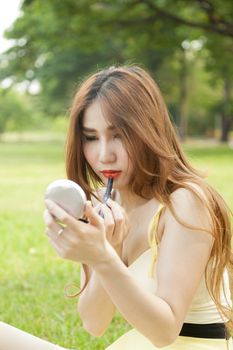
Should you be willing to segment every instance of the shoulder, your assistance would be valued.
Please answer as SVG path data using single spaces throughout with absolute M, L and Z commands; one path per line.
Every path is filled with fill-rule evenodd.
M 186 203 L 195 201 L 195 203 L 197 199 L 200 198 L 205 201 L 207 200 L 205 193 L 204 195 L 204 191 L 201 187 L 201 186 L 194 183 L 188 182 L 185 187 L 182 187 L 176 190 L 170 195 L 170 199 L 173 201 L 178 201 L 176 200 L 183 201 L 183 199 Z
M 166 300 L 173 310 L 177 318 L 182 323 L 188 311 L 206 268 L 213 247 L 214 241 L 213 235 L 211 235 L 211 227 L 208 212 L 208 199 L 201 187 L 195 185 L 191 185 L 186 187 L 178 189 L 171 194 L 170 199 L 170 203 L 166 206 L 164 214 L 165 220 L 165 224 L 162 238 L 159 245 L 157 260 L 157 271 L 156 275 L 157 281 L 157 295 Z
M 170 200 L 171 206 L 173 210 L 166 210 L 166 221 L 172 220 L 178 221 L 179 223 L 183 222 L 188 225 L 200 228 L 206 230 L 211 231 L 211 218 L 209 213 L 208 204 L 208 199 L 203 189 L 199 185 L 192 183 L 187 183 L 187 187 L 180 188 L 173 192 L 170 196 Z

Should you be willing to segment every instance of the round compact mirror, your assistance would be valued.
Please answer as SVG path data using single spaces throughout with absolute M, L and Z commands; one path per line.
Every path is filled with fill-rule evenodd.
M 45 195 L 45 199 L 50 199 L 56 203 L 71 215 L 77 219 L 82 218 L 84 213 L 85 203 L 87 199 L 84 191 L 78 184 L 73 181 L 66 179 L 60 179 L 55 181 L 48 185 Z

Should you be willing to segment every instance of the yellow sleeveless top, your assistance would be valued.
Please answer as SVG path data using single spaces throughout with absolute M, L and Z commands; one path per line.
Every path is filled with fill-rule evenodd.
M 129 271 L 140 284 L 144 288 L 154 294 L 157 286 L 155 277 L 156 271 L 156 264 L 158 244 L 157 232 L 158 224 L 162 210 L 165 207 L 161 204 L 151 220 L 148 231 L 148 241 L 150 248 L 142 253 L 133 263 L 128 266 Z M 184 322 L 189 323 L 214 323 L 223 322 L 214 303 L 209 295 L 205 283 L 204 275 L 203 278 L 197 291 Z M 232 339 L 227 340 L 223 339 L 204 339 L 179 336 L 173 344 L 172 344 L 161 349 L 168 350 L 226 350 L 233 349 Z M 151 342 L 135 329 L 133 329 L 126 333 L 109 346 L 106 350 L 155 350 L 160 348 L 155 347 Z M 224 276 L 224 283 L 226 283 L 226 287 L 229 286 L 228 275 Z M 230 302 L 230 293 L 228 296 Z

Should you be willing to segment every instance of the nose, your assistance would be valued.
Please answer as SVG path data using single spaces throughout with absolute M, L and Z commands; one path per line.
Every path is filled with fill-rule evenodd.
M 106 142 L 108 141 L 104 140 L 100 143 L 99 154 L 99 161 L 104 164 L 111 163 L 115 162 L 116 158 L 116 155 L 115 150 L 111 142 Z

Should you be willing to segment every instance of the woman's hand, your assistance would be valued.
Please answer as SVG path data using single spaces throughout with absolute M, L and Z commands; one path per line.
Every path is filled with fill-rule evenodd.
M 46 200 L 45 202 L 47 209 L 44 214 L 44 220 L 47 227 L 46 232 L 52 245 L 57 252 L 59 256 L 66 259 L 85 263 L 91 266 L 94 266 L 98 263 L 108 260 L 109 256 L 111 253 L 111 247 L 106 238 L 106 231 L 104 221 L 93 208 L 90 202 L 86 202 L 85 215 L 89 222 L 87 223 L 77 220 L 70 215 L 55 203 L 50 200 Z M 57 223 L 59 222 L 64 225 L 64 229 L 61 229 L 61 225 Z
M 109 198 L 106 204 L 100 204 L 95 208 L 96 212 L 101 213 L 103 217 L 104 221 L 106 237 L 109 242 L 118 253 L 120 254 L 122 250 L 122 246 L 125 239 L 128 233 L 129 229 L 129 221 L 127 216 L 123 208 L 116 202 L 110 199 Z

